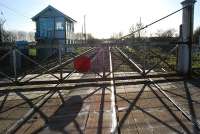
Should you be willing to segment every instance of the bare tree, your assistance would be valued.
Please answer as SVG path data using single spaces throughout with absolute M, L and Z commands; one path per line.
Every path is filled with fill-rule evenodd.
M 3 32 L 4 34 L 3 26 L 5 22 L 6 21 L 0 18 L 0 43 L 4 42 L 3 41 Z
M 162 37 L 163 30 L 159 30 L 161 29 L 157 30 L 158 31 L 154 34 L 158 37 Z
M 142 29 L 144 26 L 144 25 L 141 20 L 141 19 L 140 17 L 140 21 L 136 23 L 135 30 L 138 32 L 136 32 L 135 36 L 138 38 L 144 37 L 146 34 L 146 30 Z M 139 31 L 137 31 L 137 30 L 138 30 Z
M 176 30 L 172 28 L 173 29 L 164 30 L 166 31 L 160 30 L 156 30 L 158 31 L 154 34 L 157 35 L 157 37 L 161 37 L 165 38 L 176 37 L 177 36 L 176 31 Z
M 27 37 L 28 35 L 27 40 L 30 41 L 34 41 L 35 40 L 34 36 L 35 38 L 34 32 L 28 32 L 28 33 Z
M 0 43 L 5 42 L 13 42 L 19 40 L 20 40 L 34 41 L 34 33 L 32 32 L 16 31 L 8 31 L 4 30 L 3 26 L 6 21 L 5 16 L 4 19 L 2 19 L 3 15 L 2 11 L 1 13 L 0 20 Z
M 17 34 L 17 40 L 26 40 L 27 33 L 23 31 L 18 31 Z
M 82 33 L 76 33 L 75 36 L 76 40 L 83 40 L 83 38 L 84 38 Z
M 0 18 L 0 43 L 7 42 L 14 42 L 16 40 L 15 35 L 11 32 L 4 30 L 3 26 L 6 21 L 5 19 Z
M 131 34 L 131 38 L 135 38 L 135 34 L 134 31 L 135 33 L 135 28 L 134 24 L 130 27 L 129 32 Z
M 30 41 L 34 41 L 35 40 L 34 37 L 34 32 L 30 32 L 20 31 L 6 31 L 6 32 L 11 34 L 9 35 L 12 35 L 15 39 L 17 41 L 23 40 Z
M 136 38 L 138 40 L 139 39 L 140 41 L 141 37 L 144 38 L 146 34 L 146 30 L 142 29 L 144 26 L 144 25 L 141 20 L 141 17 L 139 21 L 140 22 L 137 22 L 134 26 L 134 24 L 130 27 L 129 31 L 131 35 L 131 39 L 135 40 Z
M 112 34 L 111 39 L 121 39 L 119 38 L 123 37 L 123 33 L 121 32 L 117 33 L 113 33 L 113 36 Z
M 8 31 L 3 31 L 3 42 L 15 42 L 16 41 L 16 37 L 15 36 L 12 32 Z
M 174 29 L 171 29 L 164 31 L 162 35 L 164 37 L 175 37 L 175 34 L 176 30 Z

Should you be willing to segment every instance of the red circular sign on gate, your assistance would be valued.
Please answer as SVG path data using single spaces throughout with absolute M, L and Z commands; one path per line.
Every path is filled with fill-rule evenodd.
M 91 61 L 89 57 L 85 56 L 81 56 L 77 58 L 74 60 L 74 68 L 79 72 L 83 72 L 81 73 L 85 72 L 88 72 L 90 70 L 91 66 Z

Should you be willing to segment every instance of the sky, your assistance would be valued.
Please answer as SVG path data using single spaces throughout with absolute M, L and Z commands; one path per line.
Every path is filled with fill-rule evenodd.
M 51 5 L 65 14 L 76 20 L 77 22 L 75 25 L 75 32 L 81 32 L 84 19 L 84 15 L 86 15 L 86 32 L 91 33 L 94 37 L 99 38 L 107 38 L 111 37 L 115 33 L 122 32 L 124 35 L 129 33 L 130 27 L 135 24 L 141 19 L 142 23 L 146 25 L 168 14 L 181 8 L 181 4 L 182 0 L 0 0 L 0 12 L 3 12 L 3 16 L 0 17 L 5 17 L 6 21 L 3 29 L 10 30 L 35 31 L 35 23 L 30 19 L 35 15 L 49 5 Z M 177 33 L 182 20 L 182 12 L 180 12 L 146 29 L 147 34 L 152 34 L 159 30 L 164 30 L 173 28 L 177 30 Z M 194 28 L 200 25 L 200 4 L 199 0 L 195 3 L 194 20 Z

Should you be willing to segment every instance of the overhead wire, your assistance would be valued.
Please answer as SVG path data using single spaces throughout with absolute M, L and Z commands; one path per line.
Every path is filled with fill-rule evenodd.
M 32 23 L 31 19 L 30 21 L 31 18 L 24 14 L 20 12 L 15 9 L 11 8 L 5 4 L 1 2 L 0 1 L 0 6 L 3 7 L 8 10 L 11 11 L 10 13 L 20 16 L 27 19 L 27 21 Z M 3 16 L 5 20 L 6 20 L 5 16 L 2 10 L 0 10 L 1 14 L 3 13 Z M 8 23 L 8 21 L 6 21 L 6 25 L 10 27 L 11 27 Z
M 11 8 L 3 3 L 1 2 L 0 1 L 0 6 L 5 8 L 11 11 L 16 14 L 28 19 L 29 19 L 31 18 L 27 16 L 22 13 L 21 13 L 18 11 L 12 8 Z
M 124 36 L 119 39 L 120 40 L 121 40 L 130 36 L 133 35 L 133 34 L 138 32 L 149 27 L 150 26 L 151 26 L 156 23 L 161 21 L 162 20 L 163 20 L 179 12 L 180 11 L 181 11 L 185 8 L 189 6 L 185 6 L 185 7 L 179 9 L 165 16 L 150 23 L 143 27 L 132 32 L 131 33 Z

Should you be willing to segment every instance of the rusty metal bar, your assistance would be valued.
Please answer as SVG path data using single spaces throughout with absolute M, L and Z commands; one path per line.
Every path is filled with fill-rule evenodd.
M 47 69 L 32 59 L 19 51 L 19 50 L 16 51 L 28 60 L 37 65 L 41 68 L 45 70 L 45 71 L 49 71 Z M 55 75 L 49 72 L 49 74 L 58 79 L 60 78 Z
M 51 90 L 53 91 L 49 91 L 49 93 L 41 100 L 35 105 L 21 118 L 14 124 L 10 127 L 6 133 L 9 134 L 13 134 L 18 130 L 20 129 L 22 125 L 23 125 L 38 111 L 51 97 L 58 91 L 54 90 Z M 58 83 L 55 87 L 59 86 L 59 85 Z M 68 76 L 68 77 L 69 78 L 71 75 Z M 41 115 L 41 112 L 40 113 Z
M 48 86 L 48 87 L 44 85 L 38 85 L 35 87 L 26 86 L 22 88 L 21 86 L 10 87 L 4 88 L 0 90 L 0 93 L 4 93 L 5 95 L 5 93 L 18 92 L 26 92 L 41 91 L 58 90 L 74 90 L 78 88 L 85 87 L 94 87 L 105 86 L 109 86 L 111 85 L 109 81 L 105 82 L 99 83 L 96 82 L 90 83 L 85 83 L 81 84 L 75 83 L 72 85 L 71 86 L 65 85 L 65 83 L 61 83 L 62 84 L 64 84 L 64 86 L 56 87 L 56 88 L 53 86 L 54 84 Z M 125 82 L 121 81 L 123 82 L 115 82 L 115 86 L 132 85 L 140 84 L 144 84 L 148 81 L 146 80 L 138 80 L 140 81 Z M 155 80 L 154 82 L 158 83 L 175 82 L 179 81 L 183 81 L 183 79 L 172 79 L 167 80 L 163 79 L 165 80 Z M 70 84 L 68 83 L 66 83 L 66 84 Z M 62 89 L 63 88 L 65 89 Z
M 69 73 L 64 77 L 63 77 L 62 81 L 69 77 L 70 74 L 71 76 L 71 73 L 75 73 L 77 71 L 75 70 Z
M 28 119 L 30 119 L 35 113 L 35 108 L 30 109 L 21 119 L 20 119 L 13 125 L 10 127 L 6 133 L 9 134 L 14 134 L 18 129 L 19 131 L 19 129 L 22 125 L 28 121 Z M 40 109 L 48 100 L 49 99 L 57 92 L 55 91 L 51 91 L 50 93 L 45 96 L 43 100 L 40 101 L 34 106 L 38 108 L 36 109 Z
M 170 64 L 166 62 L 166 60 L 168 57 L 169 56 L 163 57 L 162 57 L 154 52 L 150 50 L 150 52 L 156 56 L 160 59 L 160 62 L 155 65 L 156 66 L 162 62 L 166 64 L 171 70 L 175 70 L 174 69 L 173 66 L 172 68 Z M 168 55 L 172 53 L 173 51 L 177 49 L 178 45 L 177 45 L 173 48 L 172 48 Z M 153 67 L 147 71 L 146 74 L 151 71 L 154 67 Z M 150 71 L 149 72 L 149 70 L 150 70 Z
M 187 101 L 188 101 L 188 105 L 190 112 L 189 110 L 191 117 L 192 118 L 190 118 L 193 124 L 193 132 L 196 134 L 198 134 L 200 131 L 199 123 L 197 119 L 196 115 L 192 101 L 191 93 L 190 92 L 186 82 L 184 80 L 184 85 L 186 93 Z
M 131 59 L 120 49 L 118 48 L 116 48 L 123 57 L 132 65 L 137 69 L 138 73 L 139 73 L 143 76 L 144 73 L 142 69 Z
M 153 74 L 147 75 L 144 77 L 140 75 L 128 76 L 120 76 L 112 78 L 107 77 L 105 78 L 92 78 L 76 79 L 67 79 L 65 80 L 66 77 L 68 77 L 69 74 L 70 76 L 70 72 L 67 76 L 66 75 L 63 80 L 59 80 L 61 84 L 62 83 L 77 83 L 84 82 L 82 83 L 86 82 L 84 83 L 91 82 L 97 82 L 97 81 L 101 82 L 106 81 L 110 81 L 111 79 L 118 80 L 124 80 L 139 79 L 150 78 L 154 78 L 165 77 L 165 78 L 177 76 L 177 74 L 175 73 L 163 73 L 155 74 L 155 75 Z M 34 80 L 36 81 L 22 82 L 14 83 L 8 82 L 4 82 L 0 83 L 0 87 L 15 86 L 31 85 L 48 84 L 58 84 L 58 80 Z M 74 70 L 73 73 L 75 72 Z
M 59 43 L 59 49 L 58 47 L 59 51 L 59 65 L 61 66 L 62 62 L 62 54 L 61 45 Z M 62 67 L 60 67 L 60 79 L 63 79 L 63 71 Z
M 117 47 L 134 46 L 141 46 L 147 44 L 149 45 L 147 46 L 155 46 L 159 45 L 166 46 L 173 44 L 186 44 L 189 42 L 177 41 L 150 41 L 134 41 L 134 43 L 130 43 L 126 41 L 122 41 L 116 42 L 116 40 L 112 41 L 111 40 L 107 40 L 105 41 L 101 41 L 103 42 L 94 44 L 96 43 L 91 44 L 91 43 L 84 44 L 84 45 L 80 43 L 72 44 L 64 44 L 63 48 L 68 48 L 69 46 L 71 47 L 78 48 L 82 47 L 80 48 L 98 47 Z M 33 43 L 26 46 L 16 46 L 16 48 L 20 49 L 37 48 L 57 48 L 59 47 L 58 44 L 52 44 L 51 46 L 44 44 L 36 44 L 36 42 Z M 13 47 L 13 43 L 3 43 L 5 44 L 0 46 L 0 50 L 5 50 L 12 49 Z
M 159 100 L 165 107 L 168 111 L 175 119 L 182 127 L 188 134 L 191 134 L 190 130 L 186 127 L 184 123 L 176 116 L 170 108 L 162 99 L 153 88 L 149 85 L 150 86 L 148 86 L 151 90 L 156 96 Z
M 37 75 L 33 77 L 28 80 L 26 80 L 26 82 L 30 82 L 29 81 L 38 77 L 46 73 L 48 73 L 52 71 L 54 71 L 70 63 L 76 58 L 87 53 L 92 52 L 90 51 L 94 50 L 94 48 L 92 48 L 88 50 L 79 55 L 78 55 L 73 58 L 69 59 L 66 61 L 65 61 L 60 65 L 58 65 L 49 69 L 46 71 L 42 72 L 42 73 Z
M 176 103 L 163 89 L 157 84 L 156 83 L 156 82 L 151 79 L 149 79 L 153 84 L 166 98 L 180 111 L 181 111 L 181 112 L 185 118 L 193 123 L 192 121 L 192 117 L 186 112 L 179 107 Z M 200 125 L 197 121 L 198 126 L 200 126 Z
M 3 113 L 13 109 L 19 106 L 21 106 L 27 103 L 26 101 L 23 102 L 15 105 L 8 108 L 5 108 L 4 110 L 0 111 L 0 113 Z M 33 100 L 37 100 L 36 103 L 43 99 L 49 92 L 46 93 L 42 95 L 30 99 L 32 102 Z M 38 100 L 37 99 L 38 99 Z
M 46 123 L 48 120 L 48 119 L 46 115 L 36 107 L 35 106 L 31 100 L 23 94 L 19 92 L 16 92 L 16 94 L 24 100 L 26 101 L 24 102 L 27 102 L 31 109 L 32 107 L 44 120 Z
M 155 81 L 150 78 L 147 79 L 162 93 L 175 107 L 187 118 L 185 119 L 187 119 L 193 123 L 192 118 L 189 116 L 191 115 L 189 115 L 177 105 L 175 101 L 169 96 L 165 93 L 159 85 L 157 85 Z M 135 65 L 133 64 L 131 62 L 129 63 L 133 65 Z M 129 59 L 130 58 L 126 59 L 129 60 Z M 199 125 L 199 124 L 197 121 L 198 125 Z M 137 63 L 133 62 L 135 63 L 135 64 Z
M 100 89 L 102 90 L 101 99 L 99 109 L 98 125 L 97 133 L 98 132 L 97 134 L 102 134 L 103 125 L 103 121 L 104 115 L 103 117 L 104 113 L 104 107 L 105 103 L 104 105 L 105 101 L 105 88 Z
M 9 76 L 2 72 L 0 72 L 0 75 L 4 76 L 4 77 L 14 83 L 15 81 L 14 82 L 13 78 L 9 77 Z
M 7 94 L 3 94 L 4 96 L 3 100 L 1 101 L 0 108 L 0 113 L 2 111 L 5 103 L 8 97 L 9 93 L 5 93 Z M 1 96 L 2 98 L 2 93 Z
M 2 56 L 0 58 L 0 62 L 2 60 L 11 53 L 11 50 L 10 50 Z
M 120 121 L 119 123 L 119 127 L 121 127 L 124 123 L 128 117 L 131 112 L 133 108 L 136 104 L 143 92 L 148 83 L 147 81 L 146 84 L 144 84 L 142 88 L 141 88 L 139 92 L 133 101 L 134 102 L 131 102 L 127 110 L 126 111 L 125 115 L 123 117 Z
M 15 47 L 12 51 L 13 65 L 14 77 L 14 81 L 17 82 L 17 73 L 16 60 L 16 50 Z
M 135 108 L 139 109 L 141 111 L 154 119 L 163 124 L 172 130 L 178 133 L 178 134 L 182 134 L 180 131 L 174 128 L 166 123 L 155 116 L 150 113 L 146 111 L 142 108 L 136 105 L 135 104 Z M 118 94 L 117 95 L 117 96 L 129 103 L 131 104 L 132 102 L 124 97 L 123 97 Z M 127 109 L 127 107 L 126 107 L 121 110 L 119 111 L 126 111 Z

